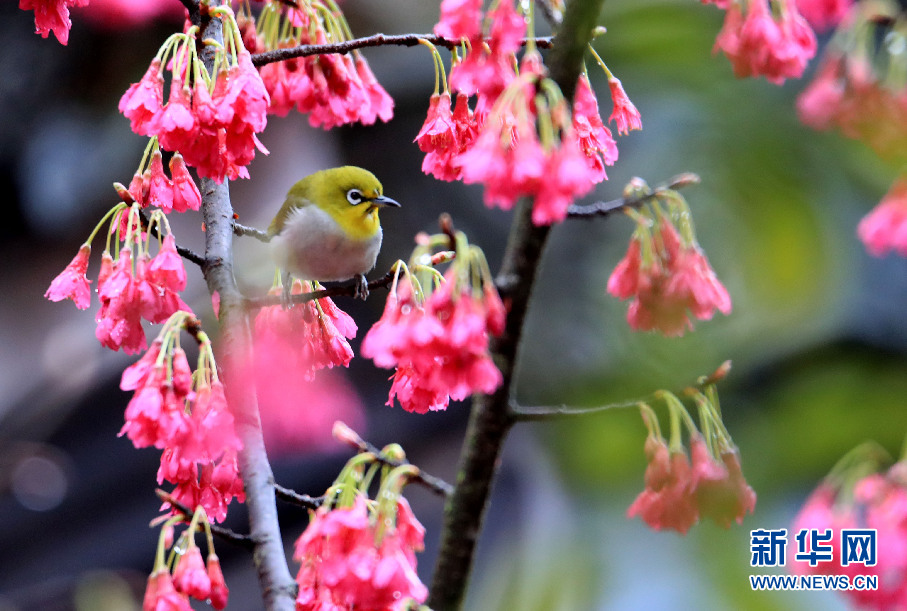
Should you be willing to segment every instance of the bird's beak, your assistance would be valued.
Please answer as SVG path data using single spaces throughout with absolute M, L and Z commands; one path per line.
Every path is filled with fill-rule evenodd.
M 381 207 L 401 207 L 401 204 L 395 200 L 382 195 L 372 198 L 369 200 L 372 206 Z

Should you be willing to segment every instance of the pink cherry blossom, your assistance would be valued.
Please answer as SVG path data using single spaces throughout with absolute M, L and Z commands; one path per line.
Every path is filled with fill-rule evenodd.
M 46 39 L 51 31 L 52 31 L 59 42 L 64 45 L 68 44 L 69 33 L 72 25 L 69 9 L 74 6 L 84 6 L 88 5 L 88 0 L 19 0 L 19 8 L 23 10 L 33 10 L 35 14 L 35 24 L 36 32 Z
M 854 3 L 854 0 L 796 0 L 797 7 L 801 15 L 818 31 L 825 31 L 837 25 L 846 17 Z
M 199 600 L 206 600 L 211 593 L 211 580 L 206 569 L 199 547 L 192 544 L 180 558 L 173 574 L 174 588 L 179 592 Z
M 615 123 L 618 133 L 627 135 L 630 130 L 638 130 L 642 129 L 641 115 L 629 98 L 626 93 L 619 79 L 613 77 L 608 79 L 613 105 L 613 111 L 608 120 Z
M 864 244 L 868 252 L 873 255 L 879 257 L 883 256 L 889 252 L 894 251 L 903 256 L 907 256 L 907 180 L 899 178 L 892 186 L 889 191 L 877 206 L 861 220 L 857 228 L 858 237 Z
M 294 557 L 301 564 L 296 580 L 300 588 L 295 602 L 299 611 L 348 608 L 402 611 L 409 600 L 423 603 L 429 593 L 415 572 L 416 557 L 414 552 L 422 549 L 422 528 L 406 505 L 399 510 L 397 527 L 383 530 L 380 541 L 376 538 L 376 527 L 370 518 L 366 499 L 359 495 L 352 506 L 338 508 L 328 511 L 324 508 L 314 511 L 309 525 L 296 542 Z
M 455 40 L 465 39 L 474 39 L 480 36 L 482 21 L 482 8 L 483 0 L 442 0 L 440 7 L 440 19 L 433 29 L 435 34 L 442 37 Z
M 89 244 L 83 244 L 77 254 L 64 270 L 54 278 L 44 295 L 46 299 L 56 302 L 68 299 L 72 299 L 77 308 L 84 310 L 90 306 L 90 281 L 86 276 L 91 248 Z

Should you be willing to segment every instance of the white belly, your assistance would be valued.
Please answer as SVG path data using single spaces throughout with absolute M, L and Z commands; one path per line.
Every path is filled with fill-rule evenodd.
M 349 239 L 329 214 L 312 205 L 297 208 L 287 220 L 280 234 L 273 237 L 270 243 L 273 260 L 282 270 L 304 280 L 331 281 L 347 280 L 359 274 L 364 274 L 373 269 L 383 236 L 380 227 L 375 235 L 365 240 Z

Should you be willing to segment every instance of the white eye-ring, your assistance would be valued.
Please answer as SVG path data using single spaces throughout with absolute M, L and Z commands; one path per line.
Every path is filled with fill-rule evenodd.
M 363 202 L 364 198 L 362 193 L 357 189 L 350 189 L 346 194 L 346 198 L 351 205 L 357 205 Z

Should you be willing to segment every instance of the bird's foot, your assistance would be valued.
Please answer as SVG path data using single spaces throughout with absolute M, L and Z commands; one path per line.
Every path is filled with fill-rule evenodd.
M 284 275 L 281 294 L 281 305 L 283 310 L 290 310 L 294 305 L 291 299 L 293 282 L 292 277 L 288 273 Z
M 353 297 L 357 299 L 362 299 L 363 301 L 367 299 L 369 294 L 368 282 L 364 274 L 359 274 L 353 279 L 355 280 Z

